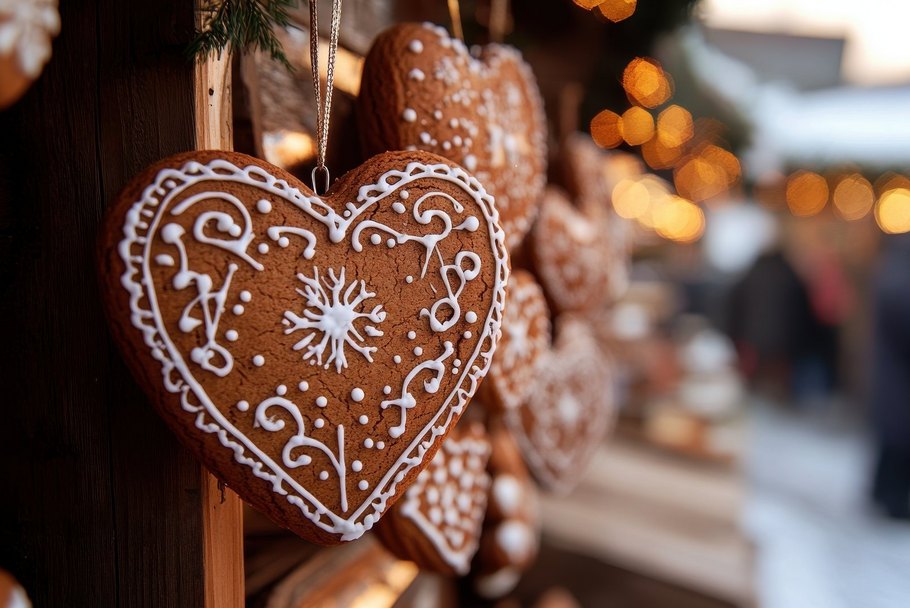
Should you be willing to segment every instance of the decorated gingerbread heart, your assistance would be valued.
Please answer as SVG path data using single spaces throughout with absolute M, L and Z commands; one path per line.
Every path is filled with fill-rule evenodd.
M 192 451 L 243 498 L 304 538 L 327 545 L 357 538 L 371 528 L 432 458 L 486 373 L 499 333 L 509 263 L 492 198 L 462 168 L 424 151 L 378 155 L 336 181 L 328 193 L 319 197 L 288 174 L 264 162 L 240 154 L 210 151 L 189 153 L 165 159 L 133 180 L 110 211 L 102 241 L 102 276 L 110 319 L 126 358 L 165 420 Z
M 543 290 L 528 271 L 516 270 L 511 273 L 508 288 L 508 300 L 503 319 L 501 338 L 487 378 L 483 386 L 483 393 L 489 397 L 484 400 L 500 410 L 516 408 L 525 401 L 535 378 L 543 356 L 550 350 L 551 332 L 549 312 Z
M 610 280 L 613 266 L 609 262 L 613 254 L 611 236 L 602 217 L 593 216 L 574 207 L 561 190 L 549 187 L 543 196 L 540 213 L 530 238 L 533 263 L 550 305 L 555 313 L 568 312 L 582 312 L 600 309 L 610 298 Z
M 38 78 L 51 55 L 51 41 L 60 31 L 60 19 L 57 0 L 0 0 L 0 108 L 10 105 L 22 96 L 32 82 Z
M 489 439 L 482 424 L 476 422 L 466 425 L 463 421 L 448 437 L 429 465 L 418 475 L 417 480 L 376 527 L 376 533 L 385 546 L 399 557 L 413 561 L 423 569 L 451 576 L 468 574 L 471 561 L 477 549 L 487 501 L 490 477 L 486 469 L 491 449 Z
M 490 429 L 492 451 L 488 467 L 488 471 L 492 479 L 489 498 L 478 553 L 471 567 L 475 592 L 488 599 L 498 599 L 512 590 L 518 582 L 523 572 L 532 565 L 538 553 L 541 527 L 537 490 L 512 436 L 500 423 L 494 423 Z
M 603 439 L 614 417 L 612 371 L 609 362 L 593 336 L 593 329 L 583 318 L 573 315 L 564 315 L 556 320 L 556 337 L 553 349 L 546 355 L 528 399 L 521 407 L 506 411 L 502 417 L 514 436 L 533 475 L 544 488 L 562 493 L 570 490 L 580 478 L 597 447 Z
M 546 178 L 546 123 L 541 99 L 533 73 L 514 48 L 495 44 L 482 47 L 473 56 L 461 41 L 450 37 L 444 29 L 433 24 L 399 24 L 378 36 L 366 59 L 358 102 L 360 126 L 365 152 L 375 153 L 391 149 L 418 149 L 434 152 L 460 164 L 478 178 L 495 198 L 509 249 L 515 249 L 531 226 Z

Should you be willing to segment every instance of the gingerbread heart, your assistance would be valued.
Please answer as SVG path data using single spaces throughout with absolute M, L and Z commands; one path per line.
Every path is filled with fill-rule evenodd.
M 467 574 L 472 559 L 477 549 L 487 501 L 490 477 L 486 470 L 491 448 L 489 440 L 482 424 L 476 422 L 465 426 L 463 421 L 460 426 L 455 428 L 432 460 L 431 464 L 418 475 L 417 480 L 376 527 L 376 533 L 385 546 L 399 557 L 413 561 L 423 569 L 451 576 Z
M 525 401 L 544 355 L 548 352 L 551 342 L 549 312 L 543 291 L 529 272 L 515 269 L 511 275 L 508 287 L 508 301 L 504 314 L 501 337 L 483 389 L 490 398 L 486 400 L 501 410 L 515 408 Z
M 563 493 L 574 487 L 607 431 L 614 416 L 612 372 L 609 362 L 593 337 L 593 330 L 583 318 L 572 315 L 564 315 L 556 321 L 557 333 L 553 349 L 546 356 L 527 401 L 519 408 L 506 411 L 502 417 L 515 438 L 531 471 L 543 488 Z
M 376 39 L 365 61 L 359 100 L 359 121 L 365 152 L 375 153 L 391 149 L 418 149 L 434 152 L 461 164 L 480 180 L 495 198 L 510 250 L 517 246 L 531 227 L 546 178 L 546 124 L 541 97 L 532 72 L 515 48 L 494 44 L 483 47 L 473 56 L 461 41 L 449 37 L 445 29 L 429 24 L 400 24 L 386 31 Z
M 573 206 L 562 191 L 551 187 L 544 193 L 540 213 L 531 236 L 533 263 L 554 312 L 582 312 L 598 309 L 610 299 L 610 277 L 613 267 L 609 262 L 613 255 L 611 236 L 602 217 L 584 213 Z
M 167 423 L 210 469 L 254 506 L 305 538 L 328 545 L 357 538 L 370 528 L 432 458 L 486 372 L 498 338 L 509 264 L 492 198 L 463 169 L 424 151 L 378 155 L 338 180 L 325 196 L 317 196 L 288 174 L 264 162 L 240 154 L 212 151 L 188 153 L 163 160 L 132 181 L 109 214 L 102 245 L 103 278 L 110 319 L 127 359 Z
M 60 19 L 57 0 L 0 0 L 0 108 L 10 105 L 21 97 L 32 82 L 38 78 L 51 55 L 51 39 L 60 32 Z
M 537 489 L 526 468 L 514 439 L 500 423 L 495 423 L 490 430 L 492 450 L 488 470 L 492 480 L 489 499 L 478 552 L 472 566 L 472 573 L 475 591 L 484 598 L 497 599 L 511 591 L 518 582 L 522 574 L 534 561 L 538 553 L 541 528 L 539 504 Z

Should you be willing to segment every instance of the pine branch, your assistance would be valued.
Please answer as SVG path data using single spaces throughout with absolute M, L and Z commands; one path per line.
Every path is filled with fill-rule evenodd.
M 202 31 L 197 31 L 187 50 L 188 55 L 201 61 L 211 56 L 220 57 L 226 49 L 243 51 L 263 50 L 290 71 L 294 69 L 285 55 L 281 44 L 272 27 L 279 26 L 285 27 L 292 23 L 287 9 L 297 4 L 297 0 L 218 0 L 212 6 L 211 15 L 204 25 Z

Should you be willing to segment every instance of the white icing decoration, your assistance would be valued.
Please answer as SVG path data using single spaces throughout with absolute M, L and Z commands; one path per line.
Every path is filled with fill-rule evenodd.
M 233 342 L 238 340 L 239 338 L 239 334 L 236 330 L 230 329 L 232 330 L 227 330 L 225 333 L 225 338 L 229 341 Z
M 314 422 L 314 427 L 317 428 L 323 428 L 325 424 L 325 420 L 321 418 L 317 418 Z
M 355 387 L 351 392 L 351 396 L 352 400 L 356 402 L 360 402 L 364 400 L 365 395 L 363 390 L 359 387 Z
M 416 54 L 420 54 L 423 50 L 423 43 L 419 40 L 413 40 L 409 43 L 408 47 L 410 51 Z
M 509 593 L 518 583 L 521 577 L 521 571 L 514 567 L 505 567 L 489 575 L 478 577 L 475 582 L 475 589 L 480 596 L 489 599 L 497 599 Z
M 405 206 L 400 202 L 395 202 L 392 206 L 393 210 L 397 213 L 404 213 L 406 210 Z
M 237 304 L 232 307 L 232 311 L 234 315 L 240 316 L 240 315 L 244 314 L 245 310 L 244 306 L 240 304 Z
M 500 474 L 494 479 L 492 487 L 492 496 L 495 503 L 501 512 L 506 516 L 514 515 L 517 511 L 521 504 L 522 490 L 521 482 L 514 476 L 509 474 Z
M 413 351 L 415 356 L 420 356 L 423 354 L 423 350 L 422 347 L 418 346 L 413 349 Z
M 364 415 L 360 415 L 358 421 L 359 419 L 360 424 L 365 425 L 367 424 L 369 419 L 368 416 Z
M 476 322 L 478 318 L 477 314 L 473 311 L 468 311 L 465 316 L 465 320 L 469 323 L 474 323 Z
M 301 381 L 298 385 L 298 389 L 302 392 L 308 391 L 309 387 L 309 383 L 306 381 Z
M 243 400 L 237 402 L 236 406 L 239 411 L 244 412 L 249 410 L 250 405 L 247 401 Z
M 364 480 L 360 480 L 358 483 L 358 488 L 363 491 L 367 490 L 369 488 L 369 484 L 368 481 Z
M 286 385 L 281 384 L 283 385 L 279 385 L 276 389 L 276 394 L 280 396 L 283 396 L 287 394 L 287 389 Z
M 407 338 L 410 340 L 414 340 L 416 337 L 416 332 L 412 330 L 407 333 Z
M 424 72 L 419 69 L 415 68 L 410 71 L 408 75 L 410 79 L 420 82 L 424 80 L 425 76 Z
M 368 361 L 373 362 L 372 354 L 378 347 L 364 345 L 365 339 L 358 331 L 356 323 L 361 320 L 379 324 L 387 317 L 381 305 L 375 305 L 369 313 L 359 310 L 366 300 L 373 298 L 376 294 L 366 290 L 365 281 L 359 281 L 359 293 L 357 280 L 349 285 L 345 285 L 345 267 L 337 276 L 332 268 L 328 269 L 328 277 L 320 280 L 319 271 L 315 266 L 313 279 L 298 273 L 297 278 L 304 283 L 304 288 L 296 291 L 306 299 L 306 307 L 302 317 L 288 310 L 283 314 L 291 324 L 283 333 L 290 334 L 300 330 L 312 330 L 293 346 L 294 350 L 304 350 L 303 359 L 321 365 L 327 370 L 334 361 L 337 373 L 348 366 L 345 350 L 345 344 L 358 352 Z M 323 361 L 328 346 L 329 356 Z
M 57 0 L 0 0 L 0 56 L 13 56 L 16 60 L 16 65 L 23 75 L 31 79 L 37 79 L 44 65 L 50 60 L 52 50 L 51 39 L 60 32 L 60 18 L 57 6 Z
M 172 256 L 165 254 L 160 254 L 155 257 L 155 262 L 161 266 L 172 267 L 175 265 L 175 261 Z
M 351 467 L 354 472 L 359 472 L 362 470 L 363 466 L 361 461 L 357 460 L 355 460 L 354 462 L 353 460 Z
M 326 397 L 324 396 L 318 396 L 315 401 L 316 405 L 321 408 L 325 408 L 327 406 L 328 402 Z
M 129 295 L 132 324 L 140 331 L 153 357 L 160 362 L 164 389 L 178 395 L 182 407 L 200 432 L 216 434 L 219 442 L 256 476 L 269 482 L 274 492 L 283 497 L 317 527 L 348 541 L 359 537 L 374 524 L 408 472 L 423 461 L 425 453 L 448 431 L 453 419 L 460 414 L 489 365 L 498 335 L 508 271 L 504 234 L 498 226 L 496 209 L 477 181 L 462 170 L 445 164 L 408 163 L 404 170 L 388 170 L 375 184 L 361 187 L 355 201 L 348 203 L 343 215 L 317 196 L 304 194 L 257 165 L 241 167 L 221 158 L 202 163 L 191 160 L 179 168 L 163 168 L 127 212 L 118 251 L 125 267 L 120 282 Z M 179 345 L 168 334 L 174 320 L 165 321 L 158 304 L 162 269 L 152 273 L 153 247 L 159 252 L 168 221 L 188 225 L 177 241 L 192 237 L 199 246 L 215 247 L 228 253 L 228 262 L 219 277 L 225 281 L 217 291 L 210 276 L 184 267 L 183 289 L 194 288 L 203 299 L 229 294 L 228 273 L 244 262 L 254 271 L 264 270 L 263 260 L 253 257 L 267 253 L 266 235 L 282 247 L 281 234 L 255 234 L 250 213 L 258 199 L 244 203 L 231 193 L 212 190 L 222 184 L 239 184 L 258 189 L 275 204 L 290 205 L 325 227 L 330 242 L 339 243 L 348 236 L 355 254 L 363 250 L 355 231 L 368 221 L 362 215 L 411 183 L 423 188 L 424 180 L 444 180 L 469 198 L 484 220 L 493 257 L 493 297 L 483 328 L 470 354 L 471 373 L 462 375 L 426 424 L 408 434 L 408 443 L 358 506 L 347 509 L 345 480 L 338 480 L 344 503 L 341 514 L 321 502 L 314 492 L 301 485 L 288 471 L 303 464 L 304 456 L 292 450 L 324 451 L 343 463 L 343 426 L 336 426 L 339 447 L 334 451 L 304 433 L 303 418 L 278 459 L 266 454 L 258 443 L 238 430 L 212 400 Z M 430 234 L 413 235 L 374 222 L 370 230 L 388 233 L 399 244 L 418 241 L 425 249 L 420 278 L 424 278 L 434 255 L 445 266 L 438 244 L 454 230 L 469 230 L 467 223 L 454 227 L 450 213 L 438 208 L 422 211 L 419 204 L 429 196 L 447 198 L 446 194 L 430 192 L 413 204 L 413 217 Z M 413 406 L 417 381 L 422 383 L 425 391 L 437 391 L 454 347 L 449 343 L 438 357 L 417 363 L 402 383 L 400 396 L 381 402 L 381 408 L 400 407 L 403 431 L 407 409 Z M 286 420 L 265 415 L 266 410 L 279 406 L 294 417 L 300 412 L 286 397 L 273 397 L 260 403 L 255 416 L 260 428 L 272 433 L 283 427 Z M 302 233 L 307 248 L 315 248 L 322 237 L 313 233 L 315 242 Z M 456 213 L 462 213 L 461 203 L 448 197 Z M 213 337 L 218 335 L 216 320 L 210 319 Z M 265 363 L 263 355 L 255 355 L 255 360 Z M 221 366 L 228 374 L 234 365 Z M 204 210 L 217 202 L 217 210 Z
M 402 116 L 403 120 L 407 122 L 412 123 L 416 121 L 417 117 L 416 111 L 411 108 L 407 108 L 403 111 Z
M 265 363 L 265 357 L 260 354 L 258 354 L 253 357 L 252 362 L 255 366 L 260 367 L 262 367 Z
M 256 207 L 257 211 L 263 214 L 266 214 L 272 211 L 272 206 L 271 202 L 265 199 L 261 199 L 257 202 Z
M 495 536 L 496 542 L 513 562 L 519 562 L 527 558 L 533 549 L 536 543 L 534 534 L 528 526 L 523 522 L 516 520 L 509 520 L 504 522 L 496 529 Z

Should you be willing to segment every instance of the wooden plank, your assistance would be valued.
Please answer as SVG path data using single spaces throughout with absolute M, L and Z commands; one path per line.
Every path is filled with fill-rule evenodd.
M 202 517 L 205 607 L 210 608 L 241 608 L 245 603 L 243 548 L 243 503 L 236 494 L 203 469 L 202 506 Z M 194 85 L 195 148 L 200 149 L 233 150 L 231 60 L 229 54 L 225 53 L 220 57 L 211 57 L 195 64 Z M 195 0 L 195 24 L 197 29 L 202 29 L 207 13 L 204 8 L 211 3 L 206 0 Z

